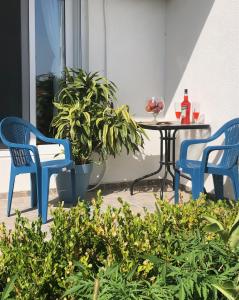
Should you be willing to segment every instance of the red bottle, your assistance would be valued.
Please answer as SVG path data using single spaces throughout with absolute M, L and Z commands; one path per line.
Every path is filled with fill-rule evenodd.
M 181 103 L 181 124 L 190 124 L 190 116 L 191 104 L 188 99 L 188 91 L 186 88 L 184 91 L 184 99 Z

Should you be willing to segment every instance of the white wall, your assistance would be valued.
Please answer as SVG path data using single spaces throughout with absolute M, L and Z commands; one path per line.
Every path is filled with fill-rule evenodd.
M 198 101 L 201 105 L 201 111 L 205 116 L 205 121 L 210 123 L 213 132 L 228 120 L 239 116 L 239 49 L 239 2 L 235 0 L 230 1 L 224 0 L 168 0 L 166 14 L 166 28 L 167 32 L 166 47 L 165 93 L 168 103 L 168 118 L 173 117 L 173 102 L 183 98 L 183 89 L 188 88 L 191 101 Z M 195 157 L 199 157 L 201 151 L 194 151 L 190 154 Z M 210 191 L 211 185 L 211 180 L 206 184 Z
M 146 98 L 152 95 L 164 95 L 164 73 L 165 51 L 165 5 L 164 1 L 156 0 L 109 0 L 107 6 L 107 72 L 108 77 L 117 83 L 119 90 L 119 102 L 129 104 L 132 113 L 137 117 L 144 117 L 148 116 L 144 109 Z
M 4 193 L 8 192 L 8 188 L 10 173 L 10 164 L 11 162 L 9 152 L 8 150 L 3 150 L 3 148 L 0 152 L 0 193 Z M 57 159 L 57 158 L 53 157 L 56 156 L 54 155 L 61 152 L 61 148 L 57 145 L 52 145 L 47 147 L 42 145 L 38 147 L 40 155 L 42 161 Z M 30 178 L 29 174 L 22 174 L 17 176 L 16 177 L 14 191 L 29 191 L 30 189 Z M 51 183 L 51 187 L 55 189 L 55 181 L 54 176 L 52 176 Z
M 136 119 L 148 119 L 153 117 L 147 114 L 144 109 L 147 97 L 154 95 L 164 95 L 165 31 L 165 0 L 106 0 L 105 3 L 101 0 L 89 0 L 89 67 L 90 71 L 99 70 L 118 85 L 119 91 L 118 96 L 119 100 L 119 104 L 128 104 L 132 113 Z M 159 156 L 159 151 L 158 134 L 153 134 L 149 133 L 151 140 L 145 142 L 145 148 L 144 153 L 135 156 L 123 154 L 115 159 L 109 158 L 107 165 L 107 172 L 104 178 L 104 182 L 115 182 L 130 181 L 141 175 L 150 172 L 158 166 Z
M 212 124 L 213 130 L 229 119 L 238 116 L 239 109 L 237 107 L 239 92 L 239 57 L 238 53 L 239 49 L 239 2 L 236 0 L 231 1 L 223 0 L 168 0 L 167 11 L 166 26 L 167 30 L 166 49 L 166 70 L 165 74 L 166 90 L 166 96 L 169 103 L 182 98 L 182 94 L 185 87 L 189 88 L 190 99 L 201 103 L 201 109 L 205 116 L 206 120 Z M 173 111 L 170 105 L 169 110 Z

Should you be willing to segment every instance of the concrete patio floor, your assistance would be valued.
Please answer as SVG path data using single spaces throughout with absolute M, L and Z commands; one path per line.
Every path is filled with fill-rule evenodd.
M 159 195 L 159 189 L 157 185 L 152 186 L 148 185 L 141 186 L 139 189 L 135 189 L 134 195 L 130 195 L 129 187 L 121 187 L 113 188 L 106 185 L 101 187 L 103 198 L 104 200 L 102 208 L 105 209 L 109 205 L 116 207 L 120 205 L 117 200 L 119 197 L 130 204 L 134 213 L 143 213 L 144 207 L 151 211 L 155 210 L 155 195 Z M 2 198 L 0 202 L 0 223 L 5 222 L 7 229 L 13 229 L 16 217 L 15 211 L 16 209 L 20 211 L 22 216 L 26 217 L 32 221 L 37 219 L 37 208 L 32 209 L 30 206 L 30 196 L 23 196 L 15 195 L 13 198 L 11 213 L 10 217 L 6 217 L 7 201 L 6 197 Z M 48 220 L 47 224 L 43 224 L 42 228 L 44 231 L 49 232 L 49 229 L 52 223 L 52 218 L 49 210 L 56 208 L 60 200 L 58 199 L 55 191 L 51 191 L 49 197 Z M 174 203 L 174 193 L 171 186 L 167 186 L 166 190 L 164 194 L 164 198 L 171 203 Z M 186 202 L 190 197 L 190 193 L 185 190 L 181 192 L 181 201 Z M 89 200 L 95 197 L 97 190 L 93 190 L 95 191 L 88 192 L 85 199 Z M 65 209 L 70 209 L 70 207 L 65 206 Z

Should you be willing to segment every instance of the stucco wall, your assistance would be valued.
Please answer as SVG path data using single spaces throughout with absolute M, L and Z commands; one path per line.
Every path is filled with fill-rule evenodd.
M 168 118 L 173 117 L 173 102 L 183 98 L 183 88 L 188 88 L 191 101 L 198 101 L 201 105 L 201 111 L 205 118 L 205 122 L 209 122 L 213 132 L 228 120 L 239 116 L 239 54 L 239 2 L 236 0 L 229 1 L 225 0 L 171 0 L 167 1 L 166 16 L 166 29 L 167 33 L 166 44 L 165 95 L 168 102 Z M 200 157 L 200 152 L 194 147 L 195 151 L 191 151 L 190 155 L 194 157 Z M 210 191 L 212 184 L 210 177 L 207 181 L 207 186 Z M 230 185 L 227 184 L 227 194 L 230 190 Z
M 119 90 L 118 94 L 119 104 L 127 103 L 130 107 L 131 112 L 136 118 L 141 120 L 153 118 L 145 112 L 144 108 L 147 97 L 154 95 L 164 95 L 165 44 L 165 4 L 164 0 L 115 0 L 105 1 L 105 6 L 103 0 L 89 0 L 89 67 L 90 71 L 99 70 L 118 85 Z M 104 182 L 115 182 L 130 181 L 156 168 L 159 160 L 158 141 L 159 136 L 149 132 L 150 141 L 145 141 L 145 148 L 144 153 L 140 153 L 135 156 L 123 154 L 115 159 L 109 158 L 107 165 L 107 171 L 104 178 Z

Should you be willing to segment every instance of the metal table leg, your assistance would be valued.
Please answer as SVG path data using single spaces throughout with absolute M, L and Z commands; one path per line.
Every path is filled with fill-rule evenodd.
M 160 194 L 160 198 L 163 199 L 163 195 L 165 187 L 167 177 L 168 173 L 168 167 L 167 169 L 168 161 L 168 153 L 169 149 L 168 140 L 168 130 L 160 130 L 162 144 L 164 145 L 164 161 L 162 161 L 162 165 L 164 165 L 164 175 L 161 179 L 161 185 Z
M 157 174 L 162 170 L 163 164 L 164 162 L 162 158 L 163 152 L 163 136 L 161 130 L 159 131 L 160 133 L 160 155 L 159 168 L 155 171 L 146 175 L 143 176 L 134 180 L 130 187 L 130 194 L 133 195 L 133 192 L 135 184 L 140 181 L 147 178 Z
M 160 195 L 162 199 L 168 174 L 169 173 L 174 181 L 175 158 L 175 150 L 176 130 L 173 131 L 173 135 L 172 136 L 171 130 L 161 129 L 159 129 L 160 137 L 160 158 L 159 167 L 156 171 L 149 174 L 143 176 L 139 178 L 135 179 L 131 185 L 130 190 L 131 195 L 133 195 L 133 190 L 136 183 L 142 180 L 157 174 L 161 171 L 164 166 L 164 174 L 161 180 Z M 171 166 L 173 167 L 173 171 L 171 170 Z M 164 151 L 164 159 L 163 156 L 163 149 Z M 171 155 L 171 151 L 172 153 L 172 158 Z
M 165 159 L 164 163 L 165 167 L 165 172 L 163 178 L 161 179 L 162 181 L 161 189 L 160 194 L 161 199 L 163 199 L 164 188 L 166 183 L 167 176 L 169 173 L 172 178 L 173 182 L 173 186 L 174 186 L 174 182 L 175 174 L 174 176 L 175 160 L 175 146 L 176 134 L 176 130 L 174 130 L 173 135 L 171 131 L 172 130 L 164 130 L 165 134 L 164 134 L 165 152 Z M 171 169 L 173 166 L 173 170 Z

